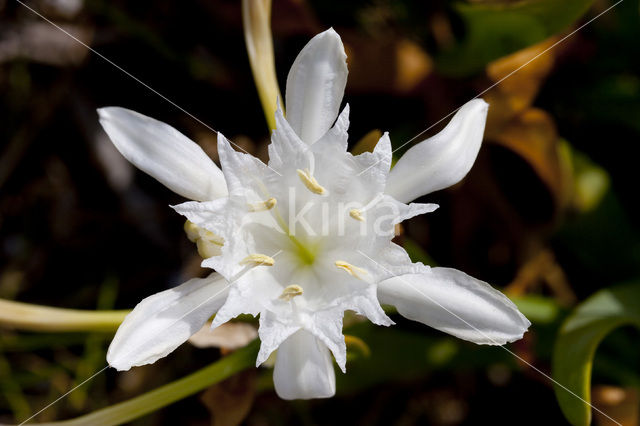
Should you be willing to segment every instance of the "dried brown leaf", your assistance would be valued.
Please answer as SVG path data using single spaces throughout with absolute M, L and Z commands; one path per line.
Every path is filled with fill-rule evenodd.
M 537 95 L 542 84 L 550 72 L 555 62 L 554 50 L 541 54 L 557 40 L 553 37 L 535 45 L 494 61 L 487 65 L 486 74 L 493 83 L 499 83 L 484 96 L 486 101 L 491 105 L 487 121 L 486 136 L 491 137 L 500 132 L 501 128 L 518 114 L 529 108 Z
M 211 426 L 234 426 L 240 424 L 250 412 L 255 396 L 256 369 L 250 369 L 237 374 L 222 382 L 211 387 L 202 394 L 200 398 L 212 415 L 211 422 Z
M 24 24 L 8 28 L 0 34 L 0 63 L 19 58 L 45 63 L 50 65 L 61 66 L 78 65 L 88 56 L 89 50 L 59 29 L 46 22 L 29 22 Z M 61 28 L 84 43 L 90 46 L 93 36 L 93 29 L 86 26 L 59 24 Z
M 237 349 L 245 346 L 257 337 L 257 331 L 253 325 L 247 323 L 235 322 L 225 323 L 211 331 L 211 322 L 208 322 L 196 333 L 189 339 L 190 343 L 198 348 L 215 347 L 231 350 Z
M 609 417 L 614 419 L 624 426 L 638 425 L 640 421 L 640 397 L 637 389 L 633 388 L 624 388 L 613 386 L 600 385 L 592 387 L 592 398 L 593 404 L 606 413 Z M 610 425 L 611 421 L 599 412 L 594 409 L 595 419 L 595 423 L 599 425 Z

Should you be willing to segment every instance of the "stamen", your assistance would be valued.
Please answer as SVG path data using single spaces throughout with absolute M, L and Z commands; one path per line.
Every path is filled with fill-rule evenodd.
M 188 220 L 187 220 L 184 225 L 184 230 L 187 235 L 188 239 L 192 242 L 196 242 L 196 240 L 200 238 L 200 234 L 199 230 L 200 228 L 192 222 Z
M 359 279 L 364 279 L 363 275 L 368 275 L 368 272 L 364 269 L 353 265 L 347 262 L 338 260 L 339 261 L 335 261 L 335 266 L 342 269 L 352 276 Z
M 352 218 L 362 222 L 366 221 L 364 220 L 366 219 L 362 216 L 362 212 L 360 210 L 356 209 L 353 209 L 349 211 L 349 214 Z
M 197 249 L 201 257 L 206 258 L 221 255 L 221 248 L 224 244 L 224 239 L 212 232 L 204 229 L 198 226 L 192 222 L 187 220 L 184 225 L 184 229 L 190 241 L 196 243 Z
M 205 239 L 209 242 L 218 246 L 223 246 L 224 244 L 224 238 L 221 237 L 217 235 L 210 231 L 205 230 L 201 235 L 201 239 Z
M 243 259 L 240 263 L 241 265 L 262 266 L 273 266 L 275 262 L 273 258 L 263 254 L 255 253 L 257 254 L 251 254 Z
M 248 205 L 248 208 L 250 212 L 259 212 L 269 210 L 276 206 L 277 202 L 277 200 L 276 199 L 272 197 L 265 201 L 256 203 L 252 203 Z
M 286 301 L 291 301 L 294 297 L 299 296 L 303 294 L 303 290 L 301 286 L 297 285 L 293 284 L 295 285 L 290 285 L 285 288 L 279 298 Z
M 374 206 L 383 198 L 384 194 L 379 193 L 370 201 L 363 207 L 359 209 L 351 209 L 348 214 L 354 219 L 361 221 L 365 221 L 365 217 L 363 215 L 367 210 Z
M 202 258 L 207 259 L 211 257 L 217 256 L 222 254 L 221 245 L 216 244 L 206 239 L 202 238 L 199 238 L 195 241 L 198 253 Z
M 309 162 L 308 174 L 312 176 L 314 174 L 315 168 L 315 157 L 313 153 L 309 150 L 308 152 L 307 150 L 307 154 Z
M 326 193 L 326 189 L 319 184 L 316 179 L 312 176 L 308 170 L 297 169 L 298 176 L 306 187 L 312 192 L 319 195 L 322 195 Z

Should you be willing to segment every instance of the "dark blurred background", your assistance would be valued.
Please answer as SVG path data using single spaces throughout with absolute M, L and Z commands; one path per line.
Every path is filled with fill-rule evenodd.
M 442 206 L 436 213 L 410 220 L 399 238 L 415 260 L 454 267 L 491 283 L 527 305 L 520 305 L 535 325 L 511 350 L 547 373 L 553 342 L 561 320 L 574 305 L 599 289 L 640 276 L 640 257 L 637 146 L 640 141 L 640 33 L 638 0 L 626 0 L 513 75 L 509 74 L 614 3 L 606 0 L 553 2 L 481 1 L 400 1 L 274 0 L 272 23 L 277 73 L 282 90 L 290 64 L 309 38 L 332 25 L 343 38 L 349 57 L 350 74 L 345 99 L 351 106 L 350 146 L 366 150 L 375 131 L 388 131 L 397 148 L 496 82 L 483 96 L 491 105 L 484 144 L 476 164 L 464 182 L 426 198 Z M 168 207 L 181 198 L 130 165 L 114 149 L 98 124 L 96 107 L 121 105 L 171 124 L 196 141 L 217 161 L 214 133 L 14 0 L 0 0 L 0 298 L 77 309 L 128 309 L 147 296 L 202 273 L 197 254 L 182 230 L 183 220 Z M 549 381 L 499 348 L 476 347 L 394 316 L 397 326 L 386 330 L 355 321 L 346 332 L 364 339 L 372 356 L 354 353 L 334 399 L 292 403 L 279 400 L 271 390 L 269 370 L 250 371 L 135 422 L 139 424 L 390 424 L 397 425 L 532 424 L 564 422 Z M 268 131 L 252 78 L 243 38 L 240 2 L 216 0 L 187 2 L 167 1 L 36 0 L 27 3 L 75 37 L 250 152 L 265 159 Z M 105 365 L 104 356 L 111 334 L 31 333 L 1 329 L 0 334 L 0 423 L 21 421 Z M 151 366 L 119 374 L 109 370 L 40 415 L 38 421 L 69 418 L 128 398 L 172 381 L 219 358 L 221 350 L 185 346 Z M 621 329 L 605 339 L 596 359 L 594 381 L 623 391 L 626 404 L 638 404 L 640 346 L 636 329 Z M 443 121 L 417 140 L 436 133 L 448 120 Z

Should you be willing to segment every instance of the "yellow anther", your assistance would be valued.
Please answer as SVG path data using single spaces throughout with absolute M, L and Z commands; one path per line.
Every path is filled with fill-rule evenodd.
M 273 266 L 275 262 L 273 258 L 263 254 L 259 254 L 255 253 L 257 254 L 252 254 L 244 258 L 240 263 L 241 265 L 262 266 Z
M 193 242 L 200 238 L 200 228 L 192 222 L 188 220 L 187 220 L 184 225 L 184 230 L 187 235 L 188 239 Z
M 359 279 L 363 279 L 363 276 L 368 274 L 366 270 L 353 265 L 344 261 L 335 261 L 335 266 L 346 271 L 350 275 L 354 277 Z
M 248 205 L 248 208 L 250 212 L 259 212 L 269 210 L 276 206 L 277 202 L 275 198 L 272 197 L 267 200 L 262 202 L 254 203 Z
M 322 195 L 326 193 L 326 189 L 320 185 L 314 177 L 310 175 L 309 171 L 307 169 L 303 170 L 301 169 L 297 169 L 298 176 L 306 187 L 312 192 L 319 195 Z
M 186 233 L 189 240 L 196 243 L 197 249 L 201 257 L 206 258 L 221 255 L 221 248 L 224 244 L 224 239 L 210 231 L 203 229 L 190 221 L 186 221 L 184 227 Z
M 222 254 L 221 246 L 220 244 L 216 244 L 206 239 L 202 238 L 198 238 L 196 241 L 196 246 L 199 254 L 202 258 L 206 259 L 211 257 L 218 256 Z
M 301 286 L 297 285 L 293 284 L 295 285 L 290 285 L 285 288 L 282 293 L 280 297 L 280 299 L 287 301 L 289 301 L 293 298 L 297 296 L 299 296 L 303 294 L 303 290 Z
M 209 242 L 218 246 L 223 246 L 224 244 L 224 238 L 221 237 L 217 235 L 210 231 L 204 230 L 201 234 L 201 239 L 205 239 Z
M 353 209 L 349 211 L 349 214 L 352 218 L 362 222 L 366 220 L 365 219 L 362 215 L 362 213 L 360 210 L 356 209 Z

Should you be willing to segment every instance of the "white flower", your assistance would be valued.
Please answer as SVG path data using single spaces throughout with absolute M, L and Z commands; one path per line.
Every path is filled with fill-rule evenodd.
M 128 315 L 116 334 L 107 356 L 110 365 L 120 370 L 153 362 L 189 339 L 214 313 L 213 328 L 241 314 L 260 315 L 258 366 L 278 348 L 274 377 L 276 392 L 284 399 L 329 397 L 335 393 L 335 378 L 331 354 L 344 372 L 347 354 L 341 325 L 345 310 L 352 310 L 383 326 L 392 324 L 379 303 L 394 305 L 403 316 L 475 343 L 501 345 L 521 338 L 530 324 L 509 299 L 485 283 L 454 269 L 429 267 L 411 262 L 404 249 L 392 243 L 396 223 L 437 208 L 434 204 L 404 204 L 420 196 L 450 186 L 464 177 L 472 166 L 482 140 L 488 104 L 478 99 L 465 104 L 441 133 L 412 147 L 391 170 L 391 143 L 386 133 L 372 152 L 354 156 L 347 152 L 348 104 L 338 117 L 347 77 L 346 57 L 340 37 L 331 29 L 314 37 L 297 57 L 287 78 L 286 97 L 287 117 L 278 109 L 267 166 L 249 154 L 236 152 L 221 134 L 217 140 L 222 173 L 197 145 L 168 125 L 125 109 L 114 107 L 99 109 L 101 123 L 123 156 L 177 193 L 193 200 L 173 207 L 192 223 L 192 238 L 212 247 L 202 265 L 218 271 L 204 279 L 193 279 L 177 287 L 146 298 Z

